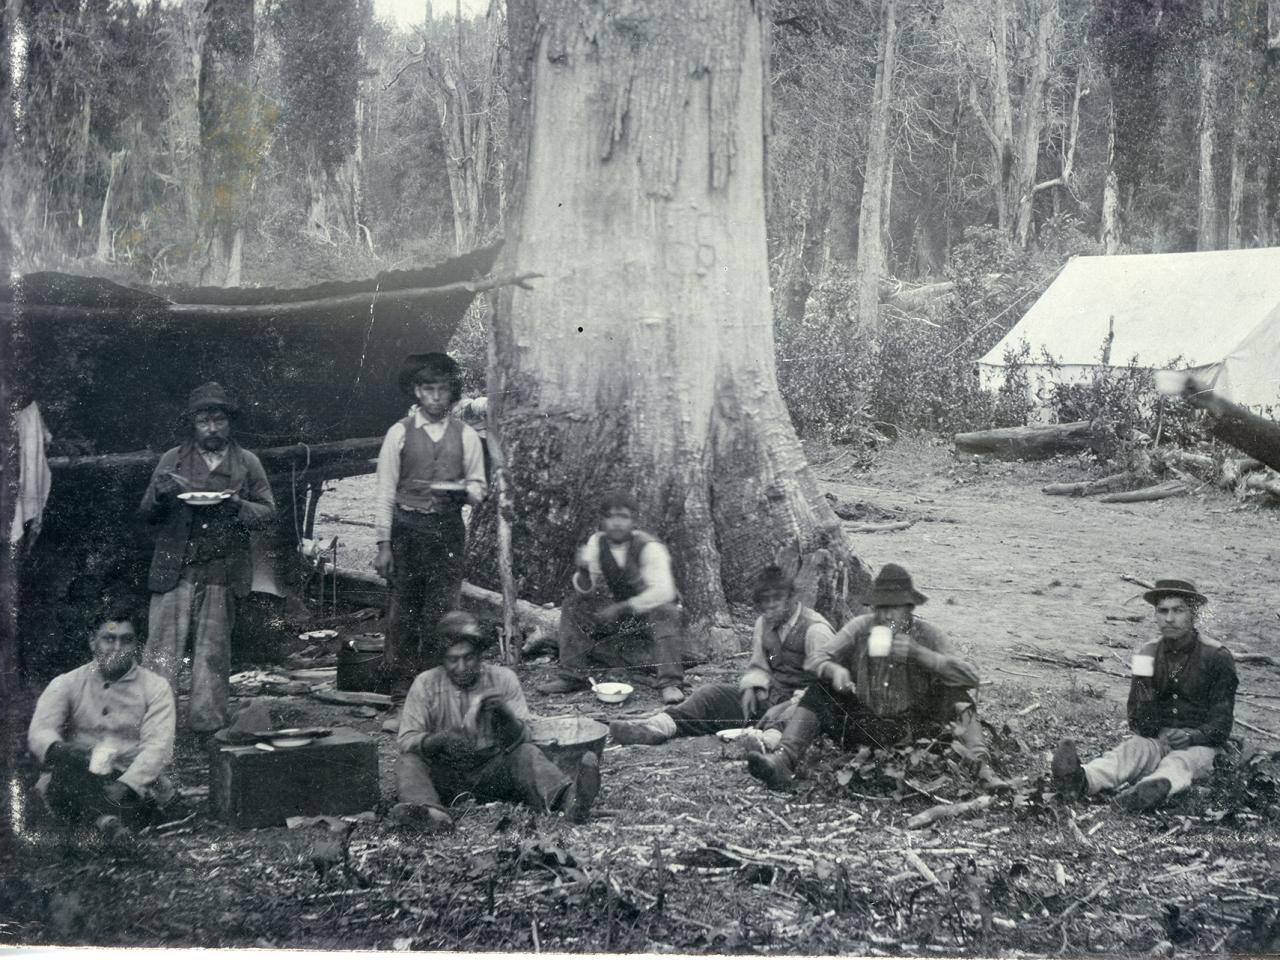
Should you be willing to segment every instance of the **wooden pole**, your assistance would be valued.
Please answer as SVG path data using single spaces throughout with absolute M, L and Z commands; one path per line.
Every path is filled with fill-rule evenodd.
M 494 484 L 497 501 L 496 506 L 498 565 L 503 611 L 502 654 L 505 663 L 513 663 L 518 661 L 523 644 L 517 640 L 517 626 L 516 609 L 517 597 L 513 569 L 511 523 L 514 507 L 496 404 L 489 403 L 486 410 L 487 426 L 487 443 L 494 470 Z M 493 388 L 497 369 L 494 330 L 496 311 L 492 298 L 489 298 L 487 317 L 489 330 L 488 345 L 488 387 Z
M 292 468 L 306 467 L 296 475 L 300 479 L 315 469 L 341 462 L 350 462 L 353 466 L 377 456 L 383 437 L 367 437 L 309 445 L 304 443 L 254 450 L 268 474 L 278 473 L 287 476 Z M 154 469 L 161 456 L 159 452 L 144 450 L 138 451 L 87 456 L 61 456 L 48 458 L 50 469 L 56 474 L 62 471 L 86 472 L 99 470 Z

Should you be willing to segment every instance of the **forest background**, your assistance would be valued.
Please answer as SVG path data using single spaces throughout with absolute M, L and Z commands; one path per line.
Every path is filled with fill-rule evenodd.
M 767 195 L 771 281 L 781 390 L 802 438 L 867 443 L 905 429 L 949 430 L 1024 423 L 1031 407 L 1016 381 L 998 395 L 980 390 L 973 363 L 1006 333 L 1072 255 L 1185 251 L 1272 245 L 1280 226 L 1280 0 L 776 0 L 771 6 Z M 501 0 L 479 13 L 459 3 L 423 4 L 417 22 L 379 17 L 371 0 L 8 0 L 4 8 L 7 85 L 15 94 L 1 170 L 12 272 L 56 270 L 146 284 L 298 286 L 424 265 L 503 237 L 509 52 Z M 453 342 L 475 390 L 483 390 L 486 335 L 482 310 L 474 310 Z

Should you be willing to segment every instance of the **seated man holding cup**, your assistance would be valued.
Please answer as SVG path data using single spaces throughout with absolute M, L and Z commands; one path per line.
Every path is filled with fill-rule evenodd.
M 136 614 L 128 607 L 109 603 L 88 638 L 93 659 L 83 666 L 54 678 L 39 698 L 28 731 L 28 749 L 46 767 L 35 787 L 53 813 L 73 822 L 90 821 L 102 832 L 117 835 L 145 823 L 157 806 L 171 800 L 174 789 L 163 772 L 172 759 L 175 734 L 175 702 L 169 683 L 161 676 L 138 665 L 138 640 L 135 630 Z
M 806 748 L 824 731 L 843 747 L 888 747 L 924 736 L 937 736 L 950 726 L 953 749 L 974 767 L 980 780 L 992 786 L 1004 785 L 990 767 L 988 752 L 969 690 L 978 686 L 980 677 L 972 663 L 953 654 L 941 631 L 913 613 L 927 598 L 914 588 L 911 577 L 902 566 L 887 563 L 877 575 L 869 599 L 873 612 L 848 621 L 831 643 L 812 652 L 804 666 L 819 681 L 810 684 L 785 729 L 777 753 L 748 755 L 748 771 L 772 789 L 786 789 Z
M 1120 788 L 1115 802 L 1131 812 L 1151 809 L 1188 788 L 1193 780 L 1210 775 L 1218 748 L 1224 745 L 1233 727 L 1234 699 L 1238 683 L 1232 656 L 1224 646 L 1199 632 L 1197 624 L 1207 598 L 1188 580 L 1161 579 L 1142 596 L 1153 606 L 1161 639 L 1145 642 L 1132 659 L 1132 677 L 1128 702 L 1129 727 L 1136 734 L 1087 764 L 1081 764 L 1074 741 L 1062 740 L 1053 754 L 1051 772 L 1055 787 L 1068 799 Z

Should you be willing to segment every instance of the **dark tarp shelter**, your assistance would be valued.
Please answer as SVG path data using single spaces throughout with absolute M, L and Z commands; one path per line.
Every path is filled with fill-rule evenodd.
M 382 273 L 367 281 L 326 283 L 301 289 L 128 288 L 102 279 L 51 273 L 30 274 L 0 288 L 0 319 L 4 326 L 7 431 L 15 411 L 36 400 L 51 434 L 52 488 L 38 539 L 6 554 L 16 565 L 17 615 L 6 618 L 10 655 L 16 646 L 21 674 L 40 680 L 83 659 L 86 622 L 104 593 L 128 593 L 144 603 L 146 570 L 153 544 L 152 533 L 134 514 L 158 454 L 179 440 L 185 427 L 181 416 L 191 387 L 213 379 L 223 384 L 242 407 L 235 438 L 262 456 L 280 507 L 275 531 L 267 538 L 276 561 L 291 562 L 306 512 L 307 490 L 324 478 L 369 472 L 379 438 L 408 405 L 395 380 L 405 353 L 444 349 L 477 291 L 502 282 L 485 280 L 499 249 L 494 245 L 425 269 Z M 12 490 L 9 486 L 4 520 L 7 538 Z M 5 482 L 17 480 L 10 465 Z

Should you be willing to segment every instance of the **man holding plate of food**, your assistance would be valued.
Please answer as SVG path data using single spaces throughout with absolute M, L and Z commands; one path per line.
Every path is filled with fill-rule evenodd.
M 192 390 L 185 414 L 192 434 L 161 457 L 144 495 L 139 513 L 159 530 L 148 581 L 151 597 L 144 666 L 166 678 L 174 689 L 190 640 L 192 671 L 189 729 L 209 733 L 226 726 L 231 633 L 234 623 L 236 601 L 249 593 L 252 581 L 249 531 L 269 523 L 277 509 L 260 459 L 232 440 L 232 423 L 239 409 L 218 383 L 209 382 Z

